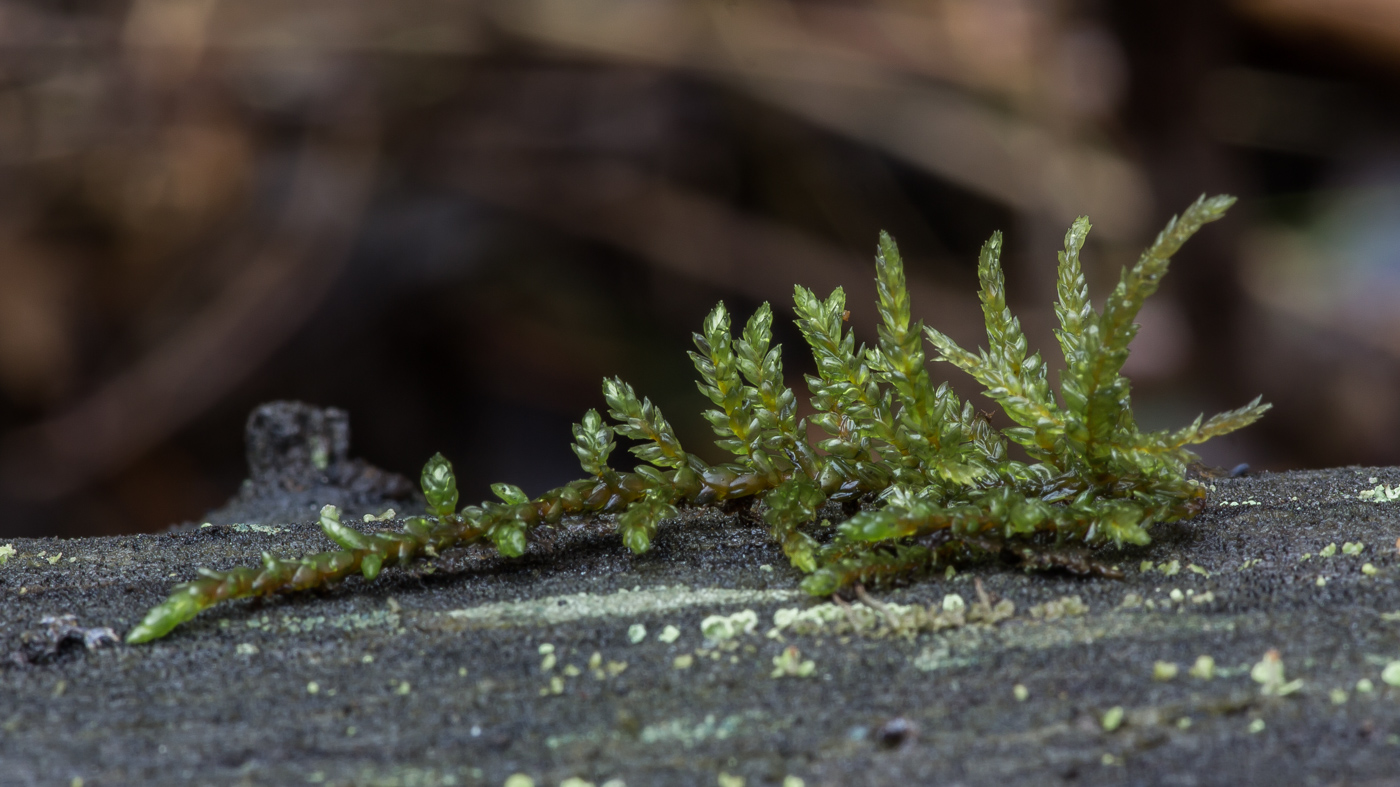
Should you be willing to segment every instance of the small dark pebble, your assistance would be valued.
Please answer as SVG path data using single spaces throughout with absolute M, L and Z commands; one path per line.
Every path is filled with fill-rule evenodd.
M 9 655 L 10 662 L 20 666 L 49 663 L 56 660 L 65 652 L 81 648 L 89 651 L 119 643 L 119 639 L 113 630 L 107 627 L 84 628 L 77 625 L 77 619 L 74 615 L 43 616 L 39 629 L 22 632 L 19 637 L 20 647 Z
M 914 740 L 918 733 L 918 726 L 911 721 L 902 717 L 897 717 L 888 721 L 880 727 L 876 734 L 876 739 L 883 748 L 896 748 Z

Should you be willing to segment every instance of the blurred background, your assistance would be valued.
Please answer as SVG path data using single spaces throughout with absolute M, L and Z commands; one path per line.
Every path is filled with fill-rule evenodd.
M 811 364 L 788 318 L 794 281 L 823 292 L 844 284 L 859 337 L 873 340 L 875 233 L 888 228 L 905 250 L 916 315 L 970 346 L 980 343 L 975 252 L 992 230 L 1006 231 L 1009 294 L 1035 345 L 1052 354 L 1054 258 L 1070 220 L 1087 213 L 1094 222 L 1085 265 L 1099 299 L 1166 220 L 1202 192 L 1239 194 L 1239 206 L 1189 244 L 1146 309 L 1128 368 L 1141 424 L 1167 428 L 1262 395 L 1276 406 L 1260 425 L 1203 449 L 1208 463 L 1275 469 L 1400 462 L 1400 7 L 1391 0 L 1143 0 L 1127 4 L 1082 0 L 403 0 L 387 4 L 343 0 L 0 0 L 0 536 L 154 532 L 223 503 L 244 476 L 243 420 L 257 402 L 286 397 L 349 410 L 354 454 L 411 477 L 434 450 L 455 460 L 467 499 L 485 498 L 490 481 L 511 480 L 533 493 L 581 474 L 568 447 L 570 423 L 601 403 L 600 379 L 619 374 L 661 405 L 689 449 L 717 460 L 685 351 L 705 312 L 721 298 L 743 319 L 763 300 L 775 305 L 792 387 Z M 993 408 L 956 369 L 933 369 L 986 410 Z

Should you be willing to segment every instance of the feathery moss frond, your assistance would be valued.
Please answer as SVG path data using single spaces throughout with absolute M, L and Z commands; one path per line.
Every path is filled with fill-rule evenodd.
M 809 574 L 801 586 L 823 596 L 855 582 L 882 583 L 943 566 L 998 554 L 1014 556 L 1028 566 L 1112 575 L 1112 570 L 1057 545 L 1147 544 L 1151 525 L 1197 512 L 1205 491 L 1185 475 L 1193 445 L 1251 424 L 1269 408 L 1258 400 L 1173 432 L 1141 433 L 1131 414 L 1128 381 L 1120 375 L 1144 300 L 1156 290 L 1173 254 L 1202 226 L 1221 217 L 1234 198 L 1202 198 L 1169 224 L 1134 266 L 1124 272 L 1100 313 L 1093 310 L 1079 257 L 1091 225 L 1083 217 L 1072 224 L 1058 261 L 1057 338 L 1067 364 L 1056 400 L 1039 353 L 1030 353 L 1025 335 L 1006 302 L 999 232 L 983 246 L 977 270 L 988 345 L 974 354 L 914 319 L 901 259 L 893 239 L 881 232 L 877 251 L 878 341 L 874 348 L 856 345 L 840 287 L 823 299 L 799 285 L 794 291 L 796 325 L 814 354 L 818 374 L 806 378 L 815 412 L 809 420 L 828 435 L 813 445 L 783 377 L 781 347 L 772 346 L 772 310 L 762 304 L 736 339 L 723 303 L 708 314 L 690 355 L 700 376 L 699 388 L 715 407 L 703 414 L 735 462 L 712 466 L 684 451 L 661 411 L 619 379 L 604 380 L 603 393 L 616 427 L 591 409 L 573 429 L 573 448 L 587 477 L 533 497 L 509 483 L 491 486 L 498 500 L 457 510 L 458 493 L 450 462 L 437 454 L 423 467 L 422 482 L 428 516 L 405 519 L 402 531 L 362 532 L 342 523 L 334 506 L 322 509 L 321 528 L 339 550 L 286 561 L 264 554 L 262 568 L 200 569 L 200 579 L 181 584 L 128 635 L 128 642 L 149 642 L 220 601 L 318 587 L 358 573 L 372 581 L 385 566 L 404 565 L 442 550 L 490 540 L 507 558 L 524 554 L 534 531 L 573 516 L 614 513 L 622 542 L 635 554 L 649 550 L 663 521 L 679 516 L 680 509 L 751 497 L 793 566 Z M 942 360 L 973 376 L 1016 425 L 1001 431 L 929 376 L 922 340 L 926 336 Z M 810 530 L 825 504 L 858 500 L 868 506 L 818 540 Z M 644 463 L 625 473 L 607 466 L 615 433 L 639 442 L 629 450 Z M 1026 447 L 1031 464 L 1007 458 L 1007 439 Z
M 1119 374 L 1128 354 L 1129 343 L 1136 335 L 1138 326 L 1133 322 L 1145 299 L 1156 291 L 1172 257 L 1189 238 L 1207 223 L 1220 219 L 1236 198 L 1225 196 L 1207 198 L 1203 195 L 1178 217 L 1174 216 L 1133 268 L 1124 271 L 1118 284 L 1106 300 L 1102 313 L 1084 329 L 1078 352 L 1066 357 L 1067 367 L 1061 391 L 1069 410 L 1066 436 L 1070 453 L 1091 472 L 1105 472 L 1114 460 L 1115 431 L 1136 432 L 1130 410 L 1129 382 Z
M 928 339 L 940 352 L 938 359 L 949 362 L 971 375 L 986 388 L 986 395 L 995 400 L 1019 427 L 1007 430 L 1005 436 L 1027 448 L 1033 458 L 1044 459 L 1064 430 L 1064 418 L 1049 392 L 1045 365 L 1038 353 L 1027 358 L 1027 342 L 1018 320 L 1011 313 L 1005 301 L 1004 277 L 1000 263 L 1002 236 L 998 231 L 984 244 L 979 258 L 978 275 L 982 286 L 981 297 L 989 347 L 978 354 L 967 352 L 945 335 L 931 328 L 924 329 Z
M 1186 445 L 1202 443 L 1212 438 L 1233 432 L 1257 421 L 1273 405 L 1261 402 L 1261 397 L 1257 397 L 1248 404 L 1237 409 L 1220 413 L 1212 417 L 1202 425 L 1199 415 L 1192 425 L 1175 433 L 1166 441 L 1170 448 L 1179 448 Z
M 910 303 L 901 257 L 893 240 L 887 233 L 881 231 L 877 258 L 878 311 L 883 322 L 878 330 L 879 348 L 869 353 L 870 366 L 882 381 L 892 388 L 899 401 L 899 410 L 892 424 L 885 428 L 886 440 L 904 455 L 904 470 L 918 472 L 925 479 L 938 479 L 960 485 L 970 484 L 986 472 L 961 425 L 954 416 L 962 405 L 946 385 L 934 390 L 926 368 L 921 323 L 911 325 Z M 920 477 L 896 471 L 901 481 Z
M 1064 251 L 1058 254 L 1057 297 L 1054 309 L 1061 328 L 1055 332 L 1065 358 L 1077 357 L 1081 349 L 1081 337 L 1085 327 L 1094 316 L 1089 300 L 1087 283 L 1078 257 L 1092 225 L 1086 217 L 1078 217 L 1066 234 L 1064 242 Z
M 426 499 L 428 511 L 432 516 L 443 517 L 452 515 L 456 510 L 459 497 L 451 464 L 438 452 L 425 465 L 421 474 L 421 486 Z
M 609 406 L 609 415 L 620 424 L 613 429 L 618 433 L 644 443 L 629 449 L 636 457 L 660 467 L 680 467 L 689 464 L 690 458 L 681 447 L 671 427 L 659 410 L 647 399 L 638 399 L 631 385 L 617 378 L 604 380 L 603 389 L 605 400 Z
M 881 407 L 888 411 L 877 382 L 865 360 L 867 356 L 864 346 L 856 348 L 853 333 L 844 329 L 845 293 L 839 287 L 824 301 L 802 286 L 795 286 L 794 296 L 797 325 L 812 350 L 819 375 L 806 378 L 816 414 L 809 420 L 831 436 L 816 445 L 826 454 L 819 478 L 822 489 L 834 498 L 843 500 L 887 486 L 892 475 L 890 465 L 876 460 L 874 439 L 889 432 L 883 419 L 877 428 L 876 413 Z
M 585 472 L 600 479 L 615 476 L 615 472 L 608 466 L 608 459 L 615 446 L 612 429 L 604 424 L 597 410 L 590 409 L 585 414 L 580 424 L 573 425 L 574 442 L 572 448 Z
M 689 355 L 702 379 L 696 383 L 701 392 L 720 409 L 705 411 L 703 415 L 719 437 L 715 444 L 739 457 L 748 457 L 753 449 L 750 435 L 759 430 L 760 426 L 752 408 L 752 403 L 739 372 L 739 360 L 734 354 L 728 313 L 721 301 L 706 317 L 702 333 L 693 334 L 694 342 L 700 353 L 690 351 Z

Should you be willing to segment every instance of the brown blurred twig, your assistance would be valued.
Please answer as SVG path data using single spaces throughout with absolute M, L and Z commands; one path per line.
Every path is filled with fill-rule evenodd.
M 1029 117 L 995 109 L 970 94 L 917 79 L 901 58 L 873 56 L 869 47 L 845 46 L 839 39 L 815 37 L 797 23 L 798 10 L 786 3 L 613 3 L 602 0 L 516 0 L 486 5 L 494 19 L 516 34 L 544 43 L 597 56 L 691 71 L 723 81 L 807 120 L 879 148 L 932 173 L 1025 212 L 1042 213 L 1058 223 L 1092 212 L 1101 238 L 1135 241 L 1151 211 L 1151 198 L 1143 172 L 1127 158 L 1103 146 L 1059 133 Z M 887 29 L 893 20 L 864 19 L 868 28 Z M 844 9 L 846 17 L 860 17 L 862 10 Z
M 481 200 L 524 213 L 578 235 L 608 242 L 671 272 L 789 309 L 794 282 L 823 293 L 844 286 L 852 308 L 868 308 L 877 301 L 874 281 L 862 270 L 869 265 L 864 257 L 844 252 L 801 232 L 735 210 L 719 200 L 668 183 L 621 161 L 599 159 L 572 163 L 496 156 L 462 161 L 454 170 L 454 182 Z M 908 284 L 918 315 L 932 316 L 973 342 L 980 314 L 974 300 L 958 297 L 911 271 Z
M 146 355 L 61 414 L 6 436 L 0 447 L 0 473 L 6 494 L 21 499 L 48 499 L 63 495 L 157 444 L 211 405 L 273 353 L 313 312 L 339 272 L 353 240 L 374 179 L 379 138 L 370 120 L 337 127 L 332 133 L 320 127 L 305 132 L 295 175 L 278 223 L 239 274 L 203 310 Z

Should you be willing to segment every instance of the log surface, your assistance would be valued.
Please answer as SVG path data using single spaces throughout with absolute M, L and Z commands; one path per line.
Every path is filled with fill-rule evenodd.
M 1017 606 L 1010 620 L 907 634 L 768 635 L 776 611 L 819 604 L 796 590 L 800 577 L 762 531 L 731 517 L 692 511 L 662 527 L 651 554 L 631 557 L 605 522 L 569 524 L 516 561 L 469 549 L 325 591 L 221 605 L 151 645 L 83 645 L 73 639 L 52 655 L 41 653 L 44 615 L 73 615 L 81 627 L 110 627 L 121 636 L 195 568 L 255 564 L 262 549 L 285 557 L 332 548 L 312 521 L 223 524 L 162 534 L 70 540 L 11 539 L 15 552 L 0 574 L 0 782 L 4 785 L 244 784 L 499 785 L 518 772 L 551 787 L 570 777 L 646 785 L 781 784 L 792 775 L 809 785 L 1389 783 L 1400 768 L 1400 689 L 1382 681 L 1385 666 L 1400 656 L 1400 609 L 1400 504 L 1358 500 L 1360 490 L 1400 482 L 1400 468 L 1342 468 L 1215 481 L 1207 511 L 1192 521 L 1155 527 L 1153 545 L 1104 554 L 1128 573 L 1124 581 L 1035 573 L 996 563 L 871 594 L 878 602 L 936 606 L 950 593 L 975 602 L 974 581 Z M 1267 696 L 1250 671 L 1272 649 L 1301 688 L 1286 696 Z M 722 645 L 705 641 L 704 618 L 753 610 L 757 628 Z M 810 675 L 773 677 L 774 661 L 791 646 L 814 665 Z M 1085 614 L 1036 619 L 1031 608 L 1072 595 L 1088 606 Z M 1217 665 L 1211 680 L 1187 674 L 1202 654 Z M 1154 680 L 1158 661 L 1178 665 L 1174 679 Z M 1102 717 L 1121 707 L 1122 724 L 1107 732 Z

